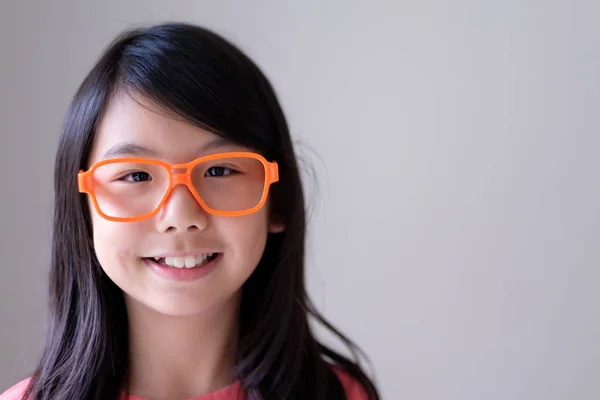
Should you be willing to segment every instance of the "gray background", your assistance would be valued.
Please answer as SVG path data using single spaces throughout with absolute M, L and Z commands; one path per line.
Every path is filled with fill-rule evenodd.
M 384 399 L 597 399 L 600 395 L 600 249 L 599 172 L 600 84 L 600 3 L 596 1 L 328 1 L 164 1 L 158 0 L 62 1 L 2 0 L 0 11 L 0 162 L 2 177 L 0 299 L 0 391 L 29 374 L 39 352 L 43 331 L 52 203 L 52 168 L 58 133 L 67 104 L 88 69 L 117 31 L 141 23 L 174 20 L 196 22 L 217 30 L 246 50 L 264 69 L 278 91 L 306 167 L 311 210 L 308 266 L 310 290 L 321 310 L 371 355 Z

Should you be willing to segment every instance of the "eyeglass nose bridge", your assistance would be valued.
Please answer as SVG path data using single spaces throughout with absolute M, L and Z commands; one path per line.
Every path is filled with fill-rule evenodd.
M 172 186 L 181 185 L 185 185 L 186 187 L 189 183 L 189 179 L 188 175 L 186 170 L 186 172 L 177 173 L 173 173 L 172 176 Z

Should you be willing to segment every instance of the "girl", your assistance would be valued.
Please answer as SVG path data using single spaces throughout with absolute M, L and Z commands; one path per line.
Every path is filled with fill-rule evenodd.
M 308 322 L 311 316 L 341 338 L 355 356 L 359 349 L 319 314 L 307 297 L 304 279 L 305 209 L 299 172 L 286 121 L 270 83 L 250 59 L 225 39 L 200 27 L 184 24 L 166 24 L 124 33 L 108 49 L 82 83 L 68 111 L 57 154 L 55 174 L 55 205 L 50 295 L 50 323 L 44 350 L 34 375 L 11 388 L 1 399 L 61 400 L 122 399 L 136 400 L 319 399 L 380 399 L 375 386 L 358 364 L 318 342 Z

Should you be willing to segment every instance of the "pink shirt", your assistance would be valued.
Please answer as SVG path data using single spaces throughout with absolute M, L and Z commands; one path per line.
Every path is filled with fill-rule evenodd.
M 337 371 L 339 377 L 346 392 L 348 400 L 368 400 L 366 393 L 362 386 L 348 375 L 341 371 Z M 188 400 L 229 400 L 236 399 L 240 386 L 239 381 L 229 386 L 209 394 L 191 399 Z M 0 395 L 0 400 L 20 400 L 29 381 L 29 377 L 11 387 L 7 391 Z M 129 395 L 129 400 L 147 400 L 133 395 Z

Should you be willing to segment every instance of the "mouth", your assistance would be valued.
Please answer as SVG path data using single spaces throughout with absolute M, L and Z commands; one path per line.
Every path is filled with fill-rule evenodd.
M 189 269 L 198 268 L 206 265 L 217 258 L 221 253 L 204 253 L 196 255 L 192 255 L 183 257 L 174 257 L 169 256 L 165 257 L 149 257 L 145 259 L 166 268 L 185 269 Z

